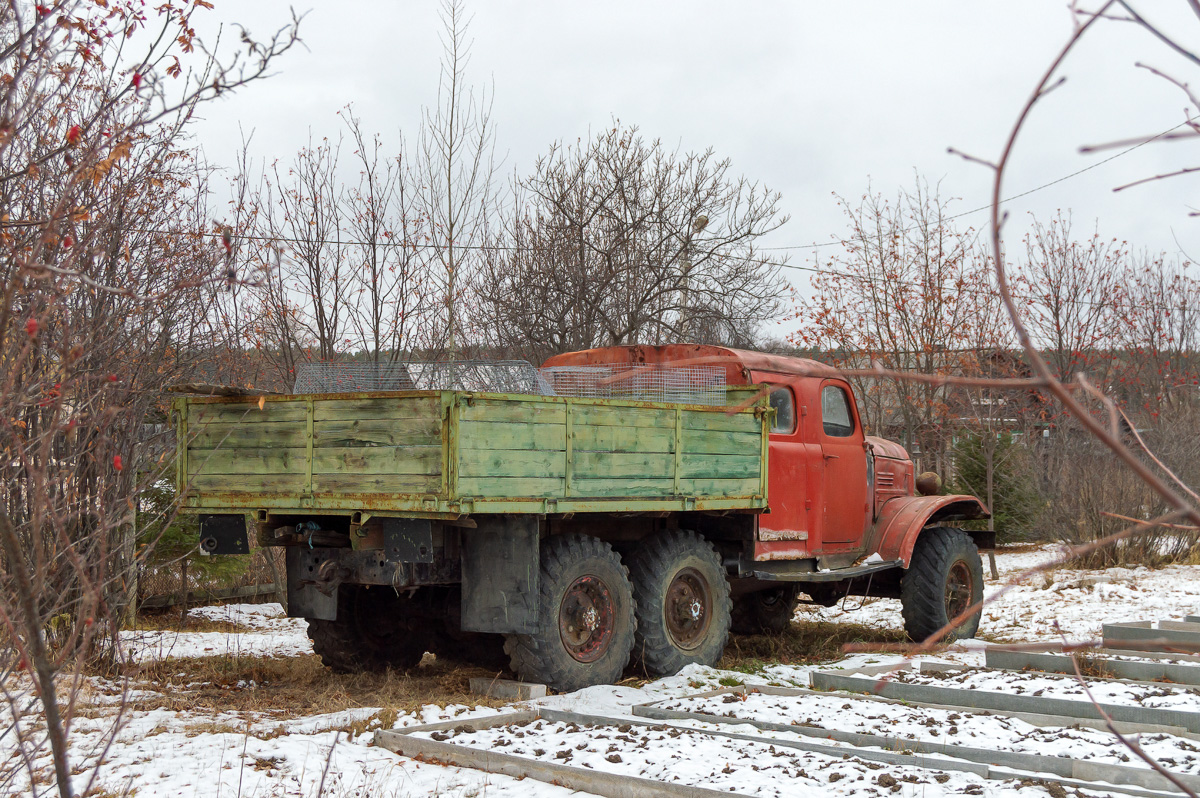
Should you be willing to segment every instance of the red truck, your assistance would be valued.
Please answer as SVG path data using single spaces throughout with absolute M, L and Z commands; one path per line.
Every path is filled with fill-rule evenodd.
M 746 541 L 734 567 L 729 568 L 735 632 L 781 630 L 791 620 L 800 593 L 816 604 L 830 606 L 847 595 L 901 598 L 906 631 L 913 640 L 924 640 L 982 598 L 982 568 L 978 551 L 994 548 L 994 532 L 958 529 L 948 523 L 988 518 L 988 508 L 975 496 L 937 494 L 938 484 L 922 484 L 927 495 L 919 494 L 913 462 L 901 444 L 865 435 L 852 388 L 832 367 L 809 359 L 703 345 L 613 347 L 568 353 L 550 358 L 544 366 L 615 364 L 703 364 L 724 366 L 728 385 L 770 385 L 769 401 L 776 414 L 769 432 L 769 508 L 753 517 L 752 529 L 741 532 Z M 951 636 L 974 637 L 980 620 L 977 612 Z
M 955 528 L 952 523 L 988 517 L 988 509 L 973 496 L 936 495 L 936 480 L 916 480 L 912 461 L 901 445 L 865 435 L 851 386 L 831 368 L 814 361 L 706 345 L 614 346 L 553 356 L 543 369 L 681 369 L 698 365 L 721 372 L 729 392 L 723 406 L 471 390 L 459 382 L 434 389 L 284 396 L 180 398 L 175 406 L 179 442 L 177 482 L 185 511 L 200 515 L 202 547 L 211 553 L 244 553 L 250 526 L 261 545 L 286 547 L 289 614 L 307 618 L 316 653 L 335 669 L 415 665 L 425 651 L 506 663 L 522 678 L 565 690 L 618 680 L 633 658 L 651 674 L 673 673 L 689 663 L 714 665 L 732 632 L 751 633 L 786 629 L 800 599 L 829 607 L 848 595 L 899 598 L 909 637 L 923 641 L 983 598 L 980 550 L 995 544 L 989 532 Z M 980 623 L 978 610 L 948 636 L 971 637 Z

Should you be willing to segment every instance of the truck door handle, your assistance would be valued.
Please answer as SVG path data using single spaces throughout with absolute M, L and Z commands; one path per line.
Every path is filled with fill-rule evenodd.
M 839 459 L 840 456 L 831 454 L 823 454 L 824 459 Z

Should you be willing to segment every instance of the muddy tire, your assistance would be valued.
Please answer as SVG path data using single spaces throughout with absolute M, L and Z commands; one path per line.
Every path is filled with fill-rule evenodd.
M 308 619 L 308 635 L 315 651 L 325 665 L 336 672 L 382 671 L 388 668 L 406 670 L 417 665 L 428 648 L 429 639 L 406 613 L 405 601 L 387 587 L 366 588 L 354 585 L 341 585 L 338 590 L 337 621 Z
M 741 595 L 733 599 L 731 622 L 731 630 L 738 634 L 751 634 L 782 633 L 789 628 L 798 603 L 799 587 L 794 584 L 783 584 L 769 589 Z
M 642 542 L 629 561 L 637 610 L 636 655 L 649 672 L 660 675 L 674 674 L 688 664 L 715 665 L 721 658 L 730 633 L 732 603 L 728 583 L 718 554 L 710 542 L 691 531 L 676 531 L 658 534 Z
M 513 669 L 523 681 L 543 683 L 558 691 L 571 691 L 594 685 L 614 683 L 620 679 L 630 659 L 636 625 L 632 587 L 627 570 L 609 544 L 589 536 L 573 533 L 553 537 L 542 546 L 539 594 L 539 630 L 533 634 L 506 635 L 505 648 Z
M 904 574 L 901 585 L 902 612 L 906 632 L 913 641 L 922 642 L 936 633 L 969 607 L 983 599 L 983 571 L 979 552 L 973 540 L 962 530 L 946 527 L 923 530 L 916 543 L 909 568 Z M 956 629 L 942 636 L 943 641 L 974 637 L 979 627 L 981 611 L 977 611 Z
M 473 665 L 496 672 L 507 670 L 510 661 L 504 650 L 504 634 L 469 632 L 461 630 L 461 586 L 455 585 L 448 588 L 440 589 L 430 603 L 429 628 L 439 630 L 432 633 L 431 650 L 441 661 L 446 660 Z

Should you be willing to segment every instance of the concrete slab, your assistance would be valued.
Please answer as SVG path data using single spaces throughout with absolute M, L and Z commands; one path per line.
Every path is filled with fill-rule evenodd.
M 501 700 L 514 701 L 522 701 L 547 697 L 547 686 L 543 684 L 519 682 L 514 680 L 500 679 L 485 677 L 472 677 L 469 681 L 469 687 L 472 693 L 482 695 Z

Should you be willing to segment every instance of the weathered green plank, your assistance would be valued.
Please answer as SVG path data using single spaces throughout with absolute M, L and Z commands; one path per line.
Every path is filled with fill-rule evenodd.
M 316 448 L 339 447 L 440 445 L 442 422 L 435 414 L 420 418 L 359 419 L 316 422 L 314 426 L 314 444 Z
M 302 447 L 274 449 L 240 449 L 236 448 L 206 449 L 190 449 L 188 465 L 190 474 L 204 473 L 214 475 L 225 474 L 229 475 L 280 474 L 296 473 L 302 476 L 304 472 L 306 450 Z
M 553 423 L 542 423 L 462 421 L 459 426 L 458 438 L 460 446 L 464 448 L 486 448 L 516 450 L 526 449 L 563 450 L 565 443 L 565 425 Z
M 459 455 L 460 490 L 465 496 L 470 493 L 461 486 L 461 480 L 468 478 L 495 477 L 565 478 L 565 455 L 564 451 L 527 450 L 461 449 Z
M 193 491 L 213 494 L 224 493 L 255 494 L 300 494 L 304 488 L 305 476 L 303 472 L 295 474 L 199 474 L 191 478 L 190 487 Z
M 683 415 L 683 425 L 685 429 L 690 430 L 749 432 L 758 429 L 760 423 L 751 412 L 729 414 L 721 410 L 707 411 L 684 410 Z
M 439 396 L 388 396 L 375 398 L 357 399 L 315 399 L 314 404 L 314 421 L 319 422 L 326 421 L 419 418 L 440 418 L 441 414 Z
M 743 478 L 759 478 L 761 463 L 758 455 L 729 455 L 683 454 L 681 466 L 681 477 L 685 479 L 708 478 L 716 479 Z
M 761 423 L 756 421 L 754 432 L 737 432 L 685 429 L 681 448 L 685 454 L 751 455 L 757 458 L 760 454 L 762 440 Z
M 460 417 L 463 422 L 474 421 L 514 423 L 565 424 L 565 408 L 561 402 L 550 403 L 546 402 L 508 402 L 500 400 L 489 400 L 477 399 L 473 403 L 459 406 Z
M 189 426 L 193 427 L 207 423 L 272 422 L 304 422 L 306 410 L 303 401 L 266 401 L 261 411 L 256 402 L 246 402 L 203 404 L 189 404 Z
M 564 493 L 564 478 L 487 477 L 473 477 L 459 476 L 459 494 L 463 497 L 495 497 L 504 498 L 561 497 Z
M 574 422 L 577 427 L 588 426 L 644 427 L 667 429 L 674 427 L 674 410 L 640 407 L 618 407 L 602 405 L 590 405 L 578 404 L 573 410 Z
M 576 451 L 575 456 L 575 476 L 580 479 L 635 478 L 671 478 L 674 466 L 674 458 L 672 454 L 664 453 L 630 453 L 580 452 Z M 574 485 L 576 494 L 583 489 Z
M 246 421 L 239 423 L 209 423 L 197 428 L 192 429 L 193 434 L 188 443 L 190 449 L 202 449 L 291 448 L 304 446 L 304 426 L 297 424 L 260 423 L 252 421 Z
M 315 449 L 313 453 L 313 475 L 337 473 L 364 474 L 440 475 L 442 466 L 442 446 L 438 445 L 383 447 L 336 447 Z
M 688 495 L 699 496 L 729 497 L 738 496 L 748 497 L 760 494 L 760 480 L 756 478 L 752 479 L 711 479 L 698 478 L 684 480 L 680 490 Z
M 313 494 L 438 494 L 441 488 L 441 479 L 439 475 L 395 474 L 365 474 L 355 473 L 325 474 L 313 473 Z
M 726 404 L 730 407 L 736 407 L 751 399 L 756 399 L 756 403 L 766 403 L 769 392 L 764 392 L 762 385 L 755 385 L 735 386 L 731 385 L 726 387 Z
M 641 478 L 622 478 L 598 479 L 578 479 L 573 481 L 573 492 L 578 499 L 599 498 L 645 497 L 672 497 L 675 482 L 670 478 L 663 479 Z
M 575 451 L 672 453 L 674 449 L 674 427 L 661 429 L 648 427 L 584 426 L 574 423 Z M 756 438 L 754 445 L 759 446 Z

